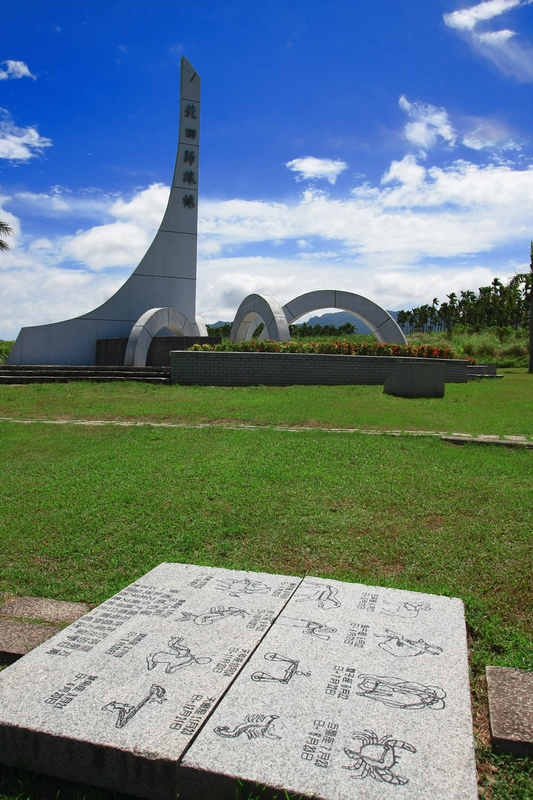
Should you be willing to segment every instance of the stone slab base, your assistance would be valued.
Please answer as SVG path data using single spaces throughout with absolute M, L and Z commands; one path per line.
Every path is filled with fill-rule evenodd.
M 488 689 L 490 724 L 492 745 L 495 751 L 502 753 L 507 753 L 519 757 L 533 757 L 533 673 L 516 669 L 488 666 L 486 670 Z
M 418 359 L 418 363 L 411 363 L 401 364 L 384 380 L 384 393 L 395 396 L 409 398 L 439 398 L 444 397 L 445 385 L 445 369 L 443 363 L 432 363 L 431 360 Z
M 229 570 L 181 564 L 161 564 L 0 673 L 0 758 L 1 762 L 154 800 L 234 800 L 238 782 L 265 785 L 273 798 L 284 790 L 317 800 L 376 800 L 393 795 L 401 800 L 476 800 L 477 794 L 463 607 L 459 599 L 325 580 Z

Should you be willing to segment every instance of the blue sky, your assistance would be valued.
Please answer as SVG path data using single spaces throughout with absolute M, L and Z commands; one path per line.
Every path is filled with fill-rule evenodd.
M 3 6 L 0 88 L 0 217 L 14 228 L 10 252 L 0 253 L 0 338 L 14 338 L 22 325 L 59 321 L 92 309 L 115 292 L 140 260 L 161 220 L 173 171 L 177 139 L 180 57 L 185 54 L 202 77 L 202 113 L 197 310 L 207 323 L 233 318 L 242 299 L 251 292 L 271 293 L 282 305 L 305 290 L 340 289 L 363 294 L 388 309 L 409 308 L 459 290 L 474 289 L 528 268 L 533 226 L 533 0 L 423 0 L 198 0 L 194 3 L 165 0 L 95 0 L 90 4 L 19 0 Z

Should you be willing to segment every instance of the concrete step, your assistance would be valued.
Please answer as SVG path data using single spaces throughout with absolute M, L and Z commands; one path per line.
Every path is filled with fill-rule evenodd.
M 60 382 L 81 381 L 106 382 L 111 381 L 137 381 L 161 384 L 168 384 L 170 380 L 170 369 L 165 367 L 110 367 L 50 365 L 5 365 L 0 367 L 0 384 L 56 383 Z

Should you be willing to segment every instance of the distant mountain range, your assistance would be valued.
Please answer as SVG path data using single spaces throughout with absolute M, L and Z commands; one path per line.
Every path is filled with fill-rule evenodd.
M 356 331 L 361 334 L 366 334 L 371 332 L 369 328 L 364 323 L 357 319 L 354 315 L 344 311 L 337 312 L 329 312 L 322 315 L 311 317 L 306 324 L 313 325 L 332 325 L 339 327 L 346 323 L 354 324 Z M 388 312 L 395 321 L 397 321 L 397 311 L 392 311 L 388 310 Z M 211 327 L 219 327 L 227 323 L 219 321 L 212 324 Z

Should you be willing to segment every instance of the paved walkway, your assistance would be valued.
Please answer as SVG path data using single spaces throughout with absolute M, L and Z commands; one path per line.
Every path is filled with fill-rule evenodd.
M 143 421 L 91 420 L 59 419 L 55 420 L 45 419 L 20 419 L 4 417 L 0 417 L 0 422 L 4 421 L 25 424 L 36 424 L 98 426 L 108 425 L 126 427 L 140 427 L 144 426 L 164 428 L 182 428 L 191 429 L 220 428 L 232 430 L 261 430 L 265 429 L 290 432 L 321 431 L 325 433 L 359 433 L 369 435 L 380 435 L 397 437 L 402 436 L 434 436 L 453 443 L 471 442 L 479 444 L 494 444 L 508 447 L 523 446 L 529 449 L 533 449 L 533 435 L 525 436 L 486 434 L 479 435 L 475 437 L 468 433 L 458 432 L 423 430 L 385 430 L 349 428 L 322 428 L 315 426 L 256 425 L 245 423 L 178 423 Z

